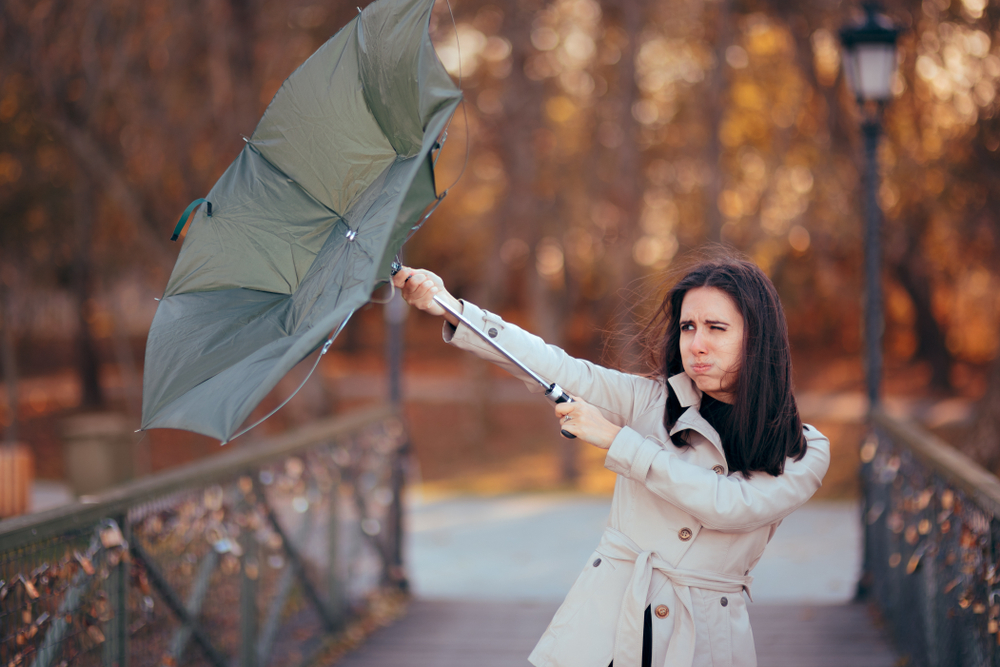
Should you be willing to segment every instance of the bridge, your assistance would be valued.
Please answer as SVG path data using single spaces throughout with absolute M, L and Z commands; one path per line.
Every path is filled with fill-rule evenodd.
M 412 502 L 408 518 L 408 569 L 416 597 L 404 618 L 370 638 L 363 647 L 340 662 L 343 667 L 468 665 L 473 655 L 478 666 L 526 665 L 526 658 L 576 575 L 576 568 L 591 556 L 595 534 L 599 535 L 608 514 L 609 498 L 566 494 L 525 494 L 488 498 L 441 498 Z M 811 503 L 786 519 L 754 572 L 754 602 L 749 605 L 761 665 L 862 665 L 870 667 L 892 667 L 899 658 L 882 635 L 866 605 L 851 603 L 860 566 L 860 529 L 856 502 Z
M 434 556 L 434 525 L 470 531 L 491 518 L 462 500 L 413 507 L 404 516 L 403 481 L 408 439 L 403 421 L 391 407 L 380 407 L 324 421 L 45 512 L 0 522 L 0 666 L 211 664 L 216 667 L 312 664 L 362 666 L 526 665 L 526 657 L 557 606 L 561 580 L 511 546 L 483 549 L 477 558 L 445 543 Z M 806 558 L 806 579 L 821 580 L 840 597 L 767 595 L 798 576 L 789 563 L 759 564 L 751 612 L 760 666 L 999 665 L 997 547 L 1000 540 L 1000 482 L 914 425 L 877 413 L 862 447 L 862 505 L 836 524 L 856 532 L 852 549 L 866 600 L 857 603 L 844 587 L 854 587 L 821 559 L 830 549 L 807 537 L 801 542 L 819 549 Z M 562 534 L 556 542 L 568 549 L 593 536 L 588 523 L 603 520 L 601 502 L 546 498 L 507 498 L 504 518 L 518 531 L 543 530 L 546 515 L 561 525 L 582 525 L 579 538 Z M 399 619 L 372 633 L 392 595 L 410 580 L 416 593 Z M 499 568 L 506 559 L 508 573 L 535 573 L 536 580 L 485 576 L 477 567 Z M 769 549 L 781 557 L 778 539 L 797 539 L 793 513 Z M 829 533 L 808 505 L 800 521 Z M 474 584 L 450 591 L 441 581 L 462 581 L 461 566 Z M 410 558 L 404 563 L 405 526 L 410 526 Z M 434 573 L 434 563 L 451 571 L 443 578 Z M 458 560 L 445 564 L 442 552 Z M 580 520 L 564 521 L 567 511 Z

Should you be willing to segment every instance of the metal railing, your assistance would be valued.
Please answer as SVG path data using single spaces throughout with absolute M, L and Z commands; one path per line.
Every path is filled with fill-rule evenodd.
M 919 667 L 967 667 L 1000 666 L 1000 572 L 1000 481 L 949 445 L 912 425 L 875 412 L 872 430 L 861 449 L 865 549 L 860 592 L 874 597 L 901 653 L 908 655 L 910 664 Z
M 195 665 L 258 667 L 299 664 L 322 645 L 325 634 L 341 629 L 370 593 L 385 586 L 406 587 L 401 558 L 401 496 L 406 437 L 402 422 L 391 408 L 383 407 L 366 412 L 319 422 L 283 436 L 243 446 L 205 460 L 144 479 L 66 507 L 0 522 L 0 667 L 59 667 L 71 665 Z

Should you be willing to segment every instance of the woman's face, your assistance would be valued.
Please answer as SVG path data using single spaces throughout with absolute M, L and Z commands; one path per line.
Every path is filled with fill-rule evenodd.
M 713 287 L 699 287 L 687 291 L 682 302 L 680 320 L 680 351 L 684 369 L 701 391 L 720 401 L 732 404 L 734 397 L 731 388 L 735 386 L 736 376 L 741 364 L 743 351 L 744 319 L 733 301 L 725 292 Z

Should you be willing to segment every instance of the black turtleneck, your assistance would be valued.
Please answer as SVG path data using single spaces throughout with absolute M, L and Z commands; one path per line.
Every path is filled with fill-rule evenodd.
M 732 405 L 715 399 L 707 394 L 703 394 L 699 411 L 702 416 L 718 433 L 727 459 L 727 464 L 731 462 L 730 449 L 734 440 L 730 435 L 732 430 L 731 419 L 733 409 Z

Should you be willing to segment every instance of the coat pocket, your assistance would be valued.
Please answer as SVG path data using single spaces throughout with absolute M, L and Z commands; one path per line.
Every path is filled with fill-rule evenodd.
M 556 665 L 607 665 L 611 659 L 615 630 L 622 599 L 630 574 L 629 569 L 595 551 L 589 557 L 583 569 L 530 657 L 533 664 Z
M 602 555 L 595 550 L 589 557 L 583 569 L 550 623 L 549 630 L 556 633 L 563 627 L 568 626 L 581 609 L 588 605 L 599 604 L 598 599 L 593 596 L 595 592 L 604 588 L 602 584 L 615 571 L 616 567 L 613 560 Z
M 712 591 L 705 591 L 700 601 L 702 612 L 704 636 L 708 643 L 710 661 L 704 663 L 706 667 L 734 667 L 738 663 L 735 659 L 735 653 L 744 649 L 734 644 L 734 618 L 746 615 L 745 601 L 740 593 L 720 593 Z

